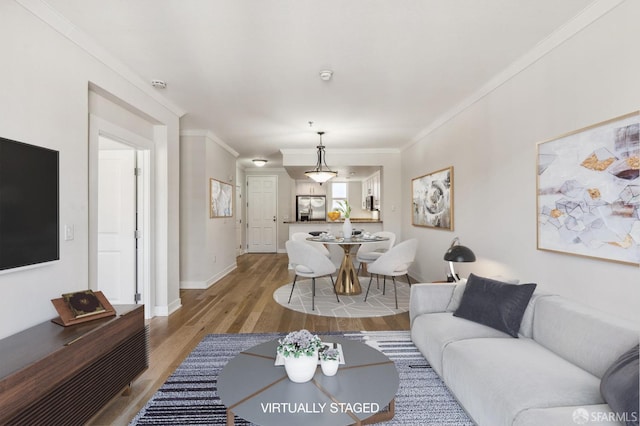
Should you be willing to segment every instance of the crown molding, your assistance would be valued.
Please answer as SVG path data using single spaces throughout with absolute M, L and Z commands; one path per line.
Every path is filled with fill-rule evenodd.
M 89 55 L 123 78 L 162 105 L 178 117 L 185 115 L 186 111 L 179 107 L 152 88 L 150 84 L 101 46 L 92 38 L 77 27 L 57 11 L 49 4 L 42 0 L 14 0 L 29 12 L 38 18 L 79 47 Z
M 180 132 L 180 136 L 188 136 L 203 137 L 211 140 L 217 144 L 228 152 L 236 158 L 238 158 L 240 154 L 227 144 L 220 138 L 210 130 L 198 129 L 191 130 L 183 130 Z
M 595 0 L 571 19 L 558 28 L 527 53 L 519 58 L 501 72 L 495 76 L 464 100 L 440 116 L 402 147 L 403 151 L 427 136 L 467 109 L 486 96 L 494 91 L 545 56 L 591 24 L 627 0 Z

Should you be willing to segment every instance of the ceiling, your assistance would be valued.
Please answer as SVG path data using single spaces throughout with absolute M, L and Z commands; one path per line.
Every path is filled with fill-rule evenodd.
M 323 131 L 329 166 L 332 148 L 404 148 L 493 78 L 593 3 L 586 0 L 181 0 L 45 0 L 49 5 L 145 81 L 160 79 L 167 83 L 166 89 L 155 89 L 185 112 L 180 128 L 208 130 L 238 153 L 241 167 L 252 167 L 251 158 L 266 158 L 270 167 L 283 165 L 279 149 L 316 148 L 319 130 Z M 322 81 L 318 73 L 327 68 L 335 73 L 330 81 Z

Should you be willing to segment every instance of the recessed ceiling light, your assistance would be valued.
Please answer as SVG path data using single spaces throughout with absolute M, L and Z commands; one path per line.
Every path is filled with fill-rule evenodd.
M 332 78 L 333 72 L 332 70 L 321 70 L 319 74 L 321 79 L 324 81 L 328 81 Z

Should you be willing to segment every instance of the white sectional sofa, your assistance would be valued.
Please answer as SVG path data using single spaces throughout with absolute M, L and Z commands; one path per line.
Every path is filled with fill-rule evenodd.
M 636 324 L 618 319 L 559 296 L 534 292 L 526 308 L 517 338 L 479 323 L 453 316 L 464 291 L 464 284 L 429 284 L 412 284 L 410 304 L 411 334 L 413 341 L 473 420 L 481 426 L 563 426 L 580 424 L 595 425 L 623 424 L 601 397 L 600 386 L 601 378 L 610 365 L 639 341 L 639 332 Z

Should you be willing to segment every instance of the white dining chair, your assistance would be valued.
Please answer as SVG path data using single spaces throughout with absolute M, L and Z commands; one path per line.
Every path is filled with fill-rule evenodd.
M 339 303 L 340 301 L 335 287 L 335 283 L 331 274 L 335 273 L 337 268 L 330 260 L 316 249 L 305 242 L 289 240 L 285 243 L 290 263 L 294 269 L 295 275 L 288 303 L 290 303 L 298 275 L 312 279 L 312 310 L 315 310 L 315 278 L 329 275 L 335 295 Z
M 325 256 L 330 257 L 331 256 L 330 252 L 325 245 L 319 242 L 309 241 L 306 239 L 313 237 L 311 234 L 303 232 L 296 232 L 291 235 L 291 240 L 296 241 L 303 242 L 313 247 Z
M 417 239 L 410 239 L 400 243 L 381 255 L 378 259 L 368 265 L 369 273 L 371 274 L 366 294 L 364 300 L 366 302 L 374 275 L 383 275 L 385 278 L 385 282 L 383 285 L 383 294 L 385 294 L 386 280 L 386 276 L 392 277 L 394 288 L 396 309 L 398 308 L 397 297 L 397 289 L 395 279 L 396 276 L 406 275 L 407 281 L 411 286 L 411 282 L 408 273 L 408 269 L 413 262 L 415 258 L 417 247 Z
M 376 260 L 385 252 L 394 246 L 396 238 L 395 233 L 387 231 L 380 231 L 371 235 L 378 237 L 388 238 L 388 240 L 372 243 L 362 244 L 359 248 L 356 255 L 356 260 L 359 262 L 358 267 L 358 274 L 360 271 L 362 264 L 370 264 Z

